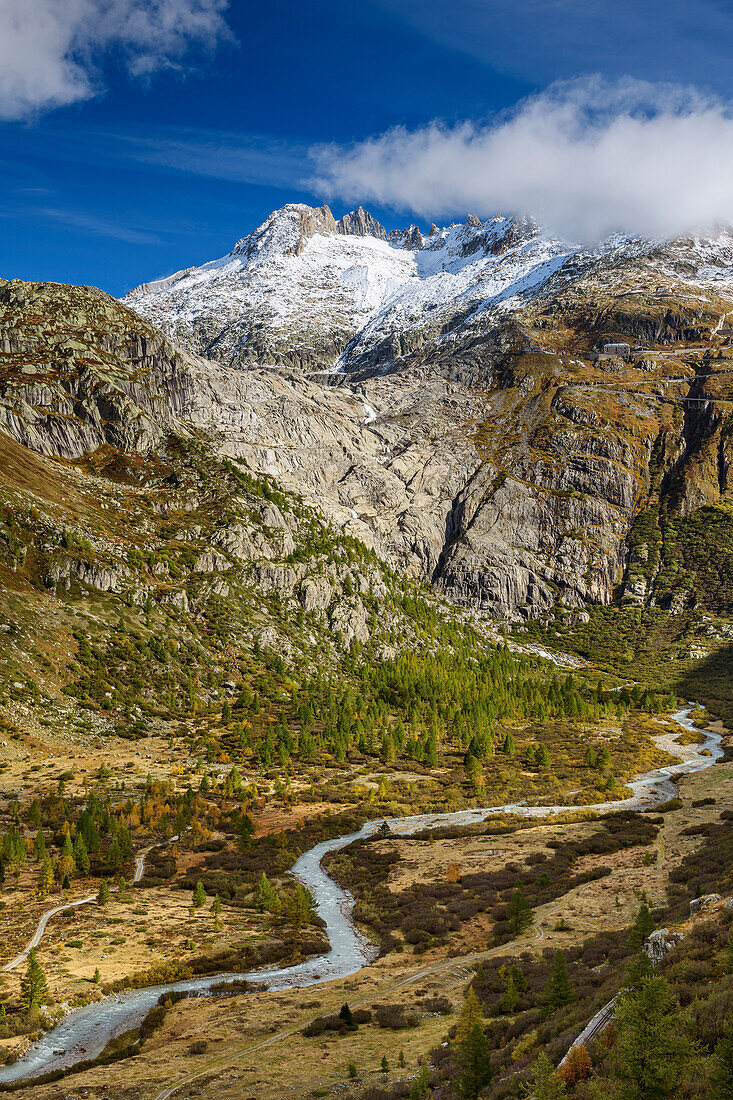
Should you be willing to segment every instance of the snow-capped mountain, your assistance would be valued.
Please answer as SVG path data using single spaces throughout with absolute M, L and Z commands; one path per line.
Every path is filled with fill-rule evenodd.
M 458 313 L 466 324 L 477 311 L 515 309 L 549 280 L 578 249 L 543 234 L 532 221 L 498 216 L 482 223 L 477 217 L 423 235 L 416 226 L 388 234 L 362 207 L 336 222 L 329 209 L 290 204 L 273 213 L 258 229 L 238 242 L 227 256 L 133 290 L 124 301 L 196 352 L 224 361 L 237 364 L 295 362 L 314 369 L 359 362 L 370 354 L 384 360 L 408 347 L 417 334 L 438 333 Z
M 428 578 L 457 602 L 516 619 L 575 612 L 589 603 L 610 601 L 621 585 L 627 600 L 685 608 L 695 587 L 686 570 L 658 573 L 661 529 L 635 523 L 640 511 L 654 517 L 662 506 L 683 519 L 715 504 L 733 502 L 733 436 L 728 425 L 733 388 L 733 237 L 729 231 L 662 244 L 616 237 L 589 251 L 560 242 L 529 220 L 498 217 L 422 232 L 415 227 L 389 234 L 362 208 L 336 221 L 329 209 L 292 206 L 276 212 L 221 259 L 138 290 L 102 318 L 105 346 L 114 338 L 140 365 L 89 367 L 96 357 L 79 354 L 74 373 L 59 372 L 56 351 L 40 364 L 13 330 L 22 303 L 47 292 L 7 285 L 6 343 L 15 356 L 15 372 L 0 388 L 4 423 L 20 444 L 73 460 L 105 444 L 145 453 L 170 434 L 208 439 L 216 451 L 276 480 L 405 573 Z M 178 342 L 208 355 L 199 360 L 170 346 L 148 321 L 158 321 Z M 73 297 L 63 308 L 77 326 Z M 37 314 L 34 306 L 25 321 L 32 335 Z M 272 369 L 272 364 L 296 364 L 306 369 Z M 59 295 L 50 288 L 48 313 Z
M 589 251 L 545 233 L 533 220 L 499 215 L 482 222 L 477 217 L 423 234 L 415 225 L 389 233 L 362 207 L 336 221 L 329 208 L 290 204 L 272 213 L 255 231 L 240 240 L 226 256 L 134 289 L 124 301 L 192 351 L 232 365 L 292 364 L 311 370 L 361 366 L 382 367 L 426 344 L 438 348 L 495 326 L 500 319 L 591 274 L 602 282 L 632 265 L 645 265 L 642 275 L 635 271 L 632 282 L 641 280 L 652 290 L 655 282 L 672 279 L 693 280 L 702 285 L 730 285 L 733 268 L 733 239 L 727 231 L 710 240 L 687 239 L 667 245 L 615 236 Z

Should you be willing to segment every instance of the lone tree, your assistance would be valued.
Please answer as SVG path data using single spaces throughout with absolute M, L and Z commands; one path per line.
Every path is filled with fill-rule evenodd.
M 456 1042 L 459 1049 L 476 1024 L 480 1026 L 483 1014 L 481 1003 L 472 984 L 467 991 L 456 1025 Z
M 544 991 L 542 999 L 545 1010 L 549 1014 L 561 1008 L 575 1000 L 575 996 L 568 976 L 564 953 L 557 949 L 553 958 L 551 973 Z
M 490 1045 L 480 1024 L 475 1023 L 458 1048 L 457 1059 L 460 1071 L 458 1080 L 462 1095 L 469 1100 L 476 1100 L 484 1087 L 490 1083 L 493 1075 Z
M 106 881 L 102 880 L 100 884 L 97 896 L 97 904 L 104 906 L 108 904 L 110 897 L 110 890 Z
M 38 961 L 35 949 L 31 949 L 28 956 L 28 962 L 26 974 L 21 983 L 21 996 L 24 1007 L 29 1011 L 33 1008 L 47 1003 L 49 998 L 49 992 L 46 978 Z
M 633 988 L 621 997 L 616 1008 L 616 1021 L 618 1036 L 614 1052 L 613 1067 L 618 1082 L 617 1095 L 620 1100 L 665 1100 L 677 1094 L 683 1075 L 689 1074 L 695 1060 L 695 1050 L 681 1025 L 677 1003 L 664 977 L 640 967 L 638 971 L 640 975 Z
M 288 918 L 295 928 L 300 929 L 307 926 L 311 922 L 313 900 L 309 892 L 304 886 L 298 884 L 295 889 L 289 900 L 288 907 Z
M 542 1052 L 533 1063 L 530 1082 L 524 1086 L 525 1096 L 534 1100 L 560 1100 L 567 1095 L 563 1082 L 558 1078 L 550 1061 L 546 1054 Z
M 206 898 L 206 894 L 202 881 L 197 881 L 197 882 L 193 891 L 192 904 L 194 908 L 201 908 L 205 904 Z
M 508 905 L 507 912 L 508 923 L 510 932 L 515 936 L 519 935 L 531 925 L 534 919 L 531 905 L 526 898 L 520 886 L 516 888 Z
M 355 1029 L 356 1025 L 354 1019 L 353 1014 L 347 1002 L 345 1002 L 342 1006 L 339 1012 L 339 1018 L 346 1027 L 350 1029 Z
M 656 926 L 648 905 L 643 901 L 638 910 L 629 938 L 629 945 L 636 948 L 641 948 L 645 941 L 654 930 Z

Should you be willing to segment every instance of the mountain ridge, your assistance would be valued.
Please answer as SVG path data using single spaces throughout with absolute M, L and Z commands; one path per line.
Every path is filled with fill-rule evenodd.
M 135 347 L 131 374 L 86 359 L 84 325 L 75 330 L 69 349 L 44 335 L 51 364 L 31 377 L 27 349 L 38 338 L 28 322 L 49 292 L 39 284 L 6 284 L 8 351 L 22 330 L 15 371 L 2 382 L 0 415 L 7 430 L 21 442 L 68 460 L 105 443 L 150 452 L 170 429 L 208 438 L 221 456 L 245 462 L 254 475 L 270 477 L 372 549 L 400 573 L 432 582 L 455 602 L 521 623 L 558 614 L 568 619 L 617 599 L 689 604 L 691 587 L 666 581 L 663 592 L 641 559 L 646 551 L 628 543 L 639 515 L 659 507 L 683 518 L 730 500 L 733 453 L 727 418 L 733 355 L 725 319 L 731 311 L 732 235 L 659 244 L 613 239 L 601 251 L 566 253 L 531 221 L 498 217 L 433 231 L 417 251 L 396 247 L 380 236 L 341 233 L 330 211 L 294 205 L 272 215 L 237 251 L 190 274 L 156 296 L 166 331 L 156 329 L 156 311 L 128 297 L 120 307 L 127 348 Z M 223 305 L 256 334 L 251 341 L 217 335 L 207 357 L 199 355 L 201 303 L 222 322 Z M 260 306 L 289 305 L 278 314 L 284 361 L 269 363 Z M 354 302 L 355 286 L 366 322 L 333 308 L 334 292 Z M 623 342 L 629 349 L 625 357 L 602 354 L 606 342 Z M 372 226 L 366 211 L 355 212 L 361 230 Z M 77 368 L 65 379 L 63 364 L 70 353 Z M 297 336 L 315 339 L 306 355 Z M 250 347 L 251 362 L 242 360 L 236 347 Z

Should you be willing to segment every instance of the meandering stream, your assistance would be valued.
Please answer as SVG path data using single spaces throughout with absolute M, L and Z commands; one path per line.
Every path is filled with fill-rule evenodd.
M 353 898 L 329 877 L 320 864 L 325 854 L 342 848 L 379 830 L 381 820 L 368 822 L 357 832 L 322 842 L 302 855 L 291 871 L 312 893 L 319 916 L 324 920 L 330 945 L 328 953 L 289 967 L 261 969 L 245 974 L 218 974 L 122 992 L 69 1013 L 54 1029 L 33 1044 L 15 1064 L 0 1067 L 0 1084 L 36 1077 L 98 1057 L 112 1038 L 138 1026 L 164 992 L 191 992 L 206 996 L 214 985 L 246 978 L 274 991 L 301 988 L 354 974 L 375 959 L 378 950 L 361 935 L 352 921 Z M 676 777 L 708 768 L 724 755 L 719 734 L 707 733 L 702 744 L 681 746 L 675 742 L 676 731 L 654 738 L 659 746 L 680 758 L 678 763 L 648 772 L 629 784 L 633 797 L 592 807 L 601 812 L 652 809 L 676 795 Z M 560 814 L 577 806 L 536 806 L 516 803 L 497 806 L 386 820 L 393 834 L 409 835 L 424 829 L 448 825 L 478 823 L 491 814 L 504 813 L 535 817 Z M 683 729 L 694 729 L 691 704 L 671 716 Z

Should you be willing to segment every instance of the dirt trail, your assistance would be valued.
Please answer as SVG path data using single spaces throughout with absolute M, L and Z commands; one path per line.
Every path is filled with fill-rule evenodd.
M 23 950 L 11 961 L 0 968 L 0 973 L 5 973 L 13 970 L 28 957 L 31 950 L 38 946 L 49 922 L 56 915 L 65 911 L 78 908 L 96 901 L 98 895 L 94 893 L 77 900 L 53 907 L 42 914 L 35 931 L 31 939 Z M 137 852 L 135 859 L 135 868 L 132 883 L 137 884 L 143 877 L 145 859 L 151 850 L 161 845 L 151 845 Z

